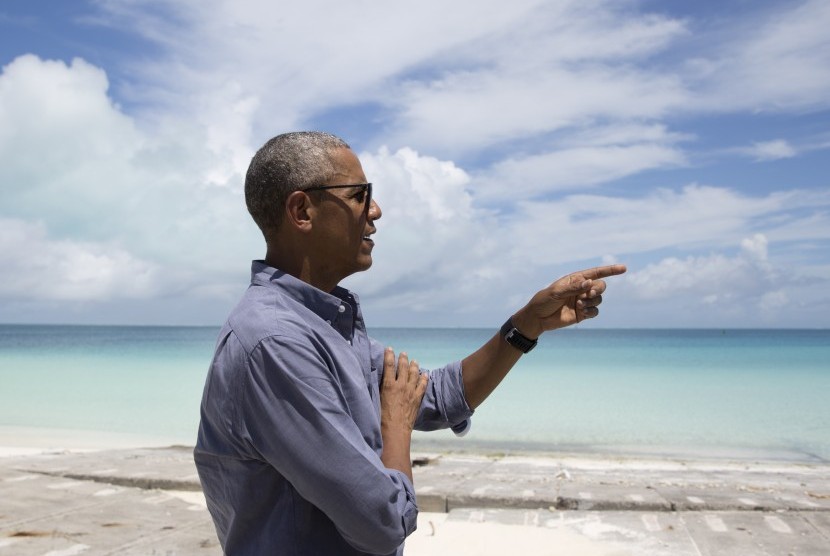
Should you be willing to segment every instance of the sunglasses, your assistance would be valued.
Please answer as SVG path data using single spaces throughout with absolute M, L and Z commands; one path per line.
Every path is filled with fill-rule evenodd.
M 364 204 L 364 211 L 367 213 L 371 204 L 372 192 L 372 183 L 363 183 L 359 184 L 315 186 L 300 190 L 304 192 L 325 190 L 332 189 L 355 188 L 355 187 L 362 188 L 361 194 L 365 194 Z

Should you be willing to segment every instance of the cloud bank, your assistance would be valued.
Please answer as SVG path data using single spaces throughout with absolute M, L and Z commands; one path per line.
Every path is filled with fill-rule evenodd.
M 772 130 L 735 136 L 731 143 L 715 145 L 709 128 L 687 124 L 702 119 L 826 115 L 830 90 L 830 9 L 822 2 L 772 3 L 729 22 L 729 32 L 698 19 L 642 9 L 637 2 L 523 0 L 506 6 L 467 0 L 448 6 L 430 0 L 408 10 L 383 5 L 358 7 L 315 1 L 286 6 L 247 1 L 101 1 L 86 22 L 148 41 L 158 54 L 124 58 L 115 83 L 112 71 L 76 57 L 55 61 L 30 53 L 6 61 L 0 76 L 0 303 L 5 320 L 61 320 L 60 301 L 88 308 L 87 320 L 216 324 L 246 284 L 248 261 L 265 253 L 261 238 L 245 211 L 242 186 L 249 157 L 270 135 L 292 129 L 325 126 L 355 144 L 383 209 L 372 271 L 349 278 L 376 324 L 475 325 L 502 320 L 536 290 L 566 272 L 612 260 L 629 263 L 631 274 L 615 281 L 620 297 L 606 299 L 607 326 L 828 325 L 830 265 L 825 253 L 830 233 L 830 188 L 823 177 L 795 187 L 788 180 L 760 185 L 726 172 L 723 179 L 689 179 L 696 169 L 726 161 L 759 166 L 793 162 L 827 148 L 827 138 L 813 131 L 799 138 Z M 792 284 L 806 284 L 816 292 L 807 304 Z M 51 288 L 40 287 L 43 275 L 50 275 Z

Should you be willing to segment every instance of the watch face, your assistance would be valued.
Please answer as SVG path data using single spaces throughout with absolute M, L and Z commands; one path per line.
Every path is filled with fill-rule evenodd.
M 535 346 L 535 342 L 524 337 L 520 334 L 516 328 L 512 328 L 505 337 L 506 341 L 515 347 L 526 353 Z

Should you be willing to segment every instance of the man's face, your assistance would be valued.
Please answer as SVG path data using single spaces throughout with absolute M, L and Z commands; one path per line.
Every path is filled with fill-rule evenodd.
M 368 269 L 372 263 L 372 252 L 375 242 L 369 237 L 376 232 L 374 221 L 380 218 L 382 213 L 380 208 L 373 199 L 367 210 L 366 197 L 369 193 L 365 187 L 331 189 L 310 193 L 315 198 L 319 216 L 314 224 L 315 234 L 316 252 L 320 254 L 319 260 L 322 270 L 335 284 L 344 278 L 356 272 Z M 337 172 L 328 185 L 366 184 L 367 180 L 357 156 L 350 149 L 337 149 L 331 157 Z

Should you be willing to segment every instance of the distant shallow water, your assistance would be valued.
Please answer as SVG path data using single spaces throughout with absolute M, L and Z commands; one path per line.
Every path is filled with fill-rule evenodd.
M 830 461 L 830 330 L 602 330 L 579 328 L 546 334 L 535 351 L 524 357 L 504 382 L 474 415 L 472 432 L 462 440 L 446 431 L 416 434 L 415 448 L 600 452 L 715 456 Z M 157 438 L 190 445 L 194 444 L 202 389 L 218 327 L 21 326 L 0 324 L 0 427 L 87 431 Z M 493 329 L 370 329 L 375 338 L 413 356 L 427 369 L 467 356 L 491 336 Z

